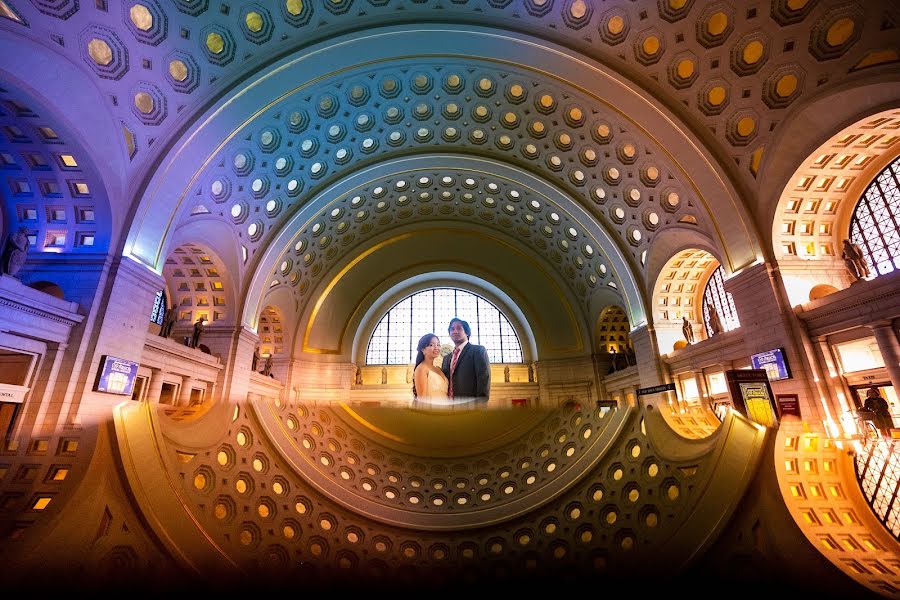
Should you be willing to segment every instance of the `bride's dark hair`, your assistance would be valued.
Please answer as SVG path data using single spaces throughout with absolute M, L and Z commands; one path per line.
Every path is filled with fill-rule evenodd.
M 413 371 L 425 360 L 423 351 L 431 342 L 432 338 L 436 338 L 440 341 L 439 337 L 432 333 L 427 333 L 419 339 L 417 346 L 417 353 Z M 412 388 L 414 397 L 417 397 L 415 382 L 414 380 Z

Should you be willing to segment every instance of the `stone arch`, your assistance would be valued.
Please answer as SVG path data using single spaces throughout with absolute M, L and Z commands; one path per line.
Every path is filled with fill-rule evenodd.
M 285 342 L 286 324 L 281 311 L 276 305 L 268 304 L 263 310 L 259 318 L 259 323 L 258 334 L 260 339 L 259 344 L 259 351 L 261 356 L 282 356 L 289 347 Z
M 655 283 L 652 296 L 653 316 L 660 352 L 667 353 L 676 348 L 675 344 L 683 339 L 682 324 L 685 317 L 692 326 L 696 342 L 707 337 L 702 314 L 702 300 L 705 289 L 711 275 L 720 264 L 717 258 L 707 250 L 696 248 L 687 248 L 676 253 L 668 260 L 660 271 Z
M 40 210 L 36 217 L 21 224 L 39 233 L 39 247 L 43 247 L 50 234 L 65 232 L 65 243 L 49 247 L 47 252 L 103 252 L 120 242 L 119 231 L 128 208 L 127 203 L 111 203 L 109 199 L 122 197 L 122 174 L 126 172 L 123 157 L 127 156 L 120 127 L 105 112 L 95 109 L 106 102 L 93 80 L 75 65 L 51 70 L 48 65 L 60 65 L 60 55 L 49 48 L 23 37 L 0 39 L 0 52 L 17 59 L 3 62 L 0 73 L 3 83 L 2 101 L 13 107 L 3 119 L 19 123 L 24 136 L 16 142 L 13 152 L 31 189 L 31 197 Z M 9 229 L 20 222 L 19 211 L 7 205 L 5 215 Z M 41 90 L 78 89 L 78 94 L 48 94 Z M 44 164 L 38 164 L 25 154 L 32 152 L 44 159 Z M 63 209 L 66 218 L 54 218 L 53 209 Z M 120 152 L 109 153 L 110 148 L 124 149 Z M 98 167 L 98 156 L 102 156 L 102 169 Z
M 546 272 L 551 286 L 567 291 L 569 307 L 562 310 L 574 324 L 586 321 L 579 313 L 593 310 L 599 297 L 622 302 L 642 318 L 644 309 L 625 259 L 594 220 L 548 185 L 493 161 L 453 156 L 411 158 L 393 161 L 358 174 L 323 192 L 332 201 L 323 207 L 316 201 L 310 203 L 283 226 L 259 264 L 276 266 L 257 270 L 249 287 L 248 304 L 258 297 L 261 289 L 291 288 L 300 302 L 322 301 L 313 292 L 316 285 L 326 292 L 325 279 L 335 273 L 342 277 L 375 252 L 385 252 L 387 246 L 411 237 L 424 240 L 427 214 L 418 216 L 415 229 L 400 234 L 401 226 L 384 227 L 384 234 L 365 223 L 341 234 L 341 224 L 352 222 L 347 218 L 362 214 L 380 215 L 401 223 L 413 213 L 407 209 L 409 193 L 386 189 L 401 182 L 419 181 L 427 172 L 430 178 L 446 179 L 441 173 L 452 172 L 454 180 L 465 179 L 465 173 L 490 173 L 471 180 L 474 192 L 485 193 L 477 218 L 465 217 L 465 213 L 456 214 L 441 205 L 429 226 L 438 237 L 455 230 L 467 240 L 481 240 L 494 246 L 488 251 L 537 258 L 542 266 L 527 265 L 528 272 Z M 520 242 L 526 237 L 509 236 L 515 225 L 489 227 L 484 215 L 500 223 L 508 217 L 502 213 L 495 219 L 486 209 L 502 210 L 512 209 L 520 220 L 526 216 L 536 222 L 524 234 L 534 240 L 530 248 Z M 589 329 L 580 325 L 564 325 L 562 333 L 579 346 L 589 339 Z M 329 253 L 343 245 L 344 239 L 353 239 L 358 247 L 369 246 L 350 261 L 336 252 L 328 259 Z M 463 270 L 489 280 L 495 277 L 479 267 L 489 254 L 470 257 Z M 543 215 L 551 224 L 555 218 L 559 223 L 550 238 L 534 229 L 544 221 L 535 221 L 530 215 Z M 443 271 L 459 271 L 451 258 L 442 258 L 434 254 L 434 268 Z M 516 199 L 487 204 L 486 199 L 495 192 L 500 196 L 516 194 Z M 434 173 L 427 165 L 437 159 L 453 170 Z M 560 257 L 563 246 L 567 247 L 565 259 L 554 261 L 554 256 Z M 506 269 L 504 277 L 509 280 L 513 271 Z M 323 251 L 322 240 L 328 240 L 328 249 Z M 412 276 L 421 274 L 423 269 L 413 269 Z M 412 253 L 431 252 L 426 249 L 415 249 Z M 446 245 L 451 249 L 454 243 L 448 239 Z M 409 257 L 400 257 L 401 266 Z M 315 320 L 318 310 L 310 315 Z
M 809 300 L 811 291 L 816 285 L 827 285 L 841 289 L 847 287 L 852 280 L 841 258 L 842 240 L 848 237 L 850 221 L 860 197 L 875 176 L 900 154 L 895 128 L 900 124 L 900 109 L 895 108 L 869 115 L 842 129 L 820 145 L 802 161 L 781 193 L 772 225 L 773 248 L 791 305 L 803 304 Z
M 504 62 L 543 72 L 567 72 L 568 84 L 590 92 L 608 106 L 632 106 L 629 115 L 641 123 L 642 131 L 653 131 L 658 148 L 687 147 L 692 150 L 676 157 L 669 156 L 690 192 L 706 212 L 692 219 L 710 227 L 716 237 L 729 241 L 723 244 L 733 269 L 744 266 L 756 260 L 756 244 L 735 191 L 712 167 L 713 162 L 687 128 L 678 127 L 666 109 L 636 94 L 618 78 L 595 64 L 567 59 L 565 53 L 548 51 L 547 44 L 530 44 L 522 36 L 505 34 L 508 44 L 498 44 L 482 32 L 438 29 L 411 32 L 402 28 L 387 28 L 367 36 L 357 36 L 325 44 L 309 51 L 329 55 L 334 60 L 306 61 L 297 56 L 283 60 L 252 83 L 254 95 L 237 90 L 209 112 L 203 126 L 177 144 L 173 155 L 207 157 L 204 161 L 211 161 L 215 152 L 222 147 L 220 131 L 233 130 L 228 139 L 243 135 L 235 124 L 248 123 L 245 115 L 259 113 L 259 98 L 284 98 L 295 90 L 295 82 L 309 82 L 329 75 L 328 71 L 314 72 L 328 64 L 355 64 L 356 56 L 367 54 L 375 65 L 395 60 L 397 47 L 385 42 L 390 39 L 402 40 L 402 47 L 416 44 L 416 36 L 427 36 L 427 44 L 437 50 L 445 46 L 459 48 L 462 37 L 471 42 L 474 55 L 487 56 L 494 65 Z M 172 162 L 161 165 L 147 189 L 125 253 L 155 267 L 159 261 L 159 247 L 169 228 L 192 209 L 184 200 L 194 192 L 194 183 L 201 183 L 202 174 Z M 733 214 L 736 209 L 742 218 L 716 221 L 715 214 Z M 723 201 L 729 210 L 716 211 L 711 204 Z M 638 248 L 649 239 L 647 235 L 633 239 Z M 571 173 L 576 181 L 585 173 Z M 360 53 L 361 44 L 367 44 L 365 52 Z M 642 253 L 635 249 L 633 261 Z M 382 44 L 370 44 L 377 37 Z M 247 164 L 246 157 L 240 160 L 242 166 Z M 642 201 L 639 193 L 634 200 Z
M 350 361 L 362 363 L 365 358 L 369 342 L 376 326 L 384 314 L 403 298 L 422 290 L 437 287 L 452 287 L 464 290 L 481 296 L 493 304 L 508 318 L 518 337 L 522 350 L 523 362 L 528 363 L 538 360 L 539 352 L 533 324 L 522 307 L 510 294 L 510 290 L 503 289 L 483 278 L 465 273 L 435 270 L 410 276 L 404 272 L 393 285 L 386 285 L 384 289 L 379 289 L 377 294 L 364 299 L 365 309 L 354 321 L 355 325 L 352 345 L 353 353 Z M 446 342 L 448 338 L 446 329 L 433 332 Z
M 616 305 L 612 305 L 603 309 L 597 318 L 593 333 L 593 351 L 597 354 L 607 354 L 614 355 L 612 361 L 614 366 L 619 369 L 636 364 L 633 345 L 630 335 L 631 326 L 623 307 Z

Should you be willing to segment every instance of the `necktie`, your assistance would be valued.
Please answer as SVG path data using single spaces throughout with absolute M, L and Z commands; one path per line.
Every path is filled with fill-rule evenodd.
M 453 398 L 453 375 L 457 364 L 457 360 L 460 352 L 460 348 L 456 347 L 453 352 L 451 360 L 450 369 L 450 380 L 448 394 L 450 398 Z

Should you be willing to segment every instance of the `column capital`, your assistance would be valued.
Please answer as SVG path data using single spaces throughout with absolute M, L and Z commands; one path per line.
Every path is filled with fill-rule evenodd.
M 867 324 L 867 327 L 874 331 L 878 330 L 889 329 L 893 330 L 893 319 L 882 319 Z

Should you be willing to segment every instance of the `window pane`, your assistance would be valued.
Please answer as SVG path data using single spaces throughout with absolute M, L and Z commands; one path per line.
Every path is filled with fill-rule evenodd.
M 720 265 L 714 272 L 710 279 L 704 292 L 702 312 L 708 336 L 712 336 L 712 329 L 710 325 L 710 304 L 714 307 L 720 318 L 724 331 L 729 331 L 738 328 L 740 324 L 734 304 L 733 296 L 724 290 L 724 268 Z
M 383 316 L 373 332 L 366 354 L 366 364 L 409 364 L 415 360 L 416 346 L 420 337 L 426 333 L 433 332 L 441 338 L 442 344 L 449 344 L 448 326 L 451 319 L 457 317 L 469 322 L 472 334 L 469 341 L 485 346 L 492 363 L 519 363 L 524 361 L 517 334 L 506 316 L 501 313 L 497 307 L 485 299 L 466 291 L 452 288 L 435 288 L 418 292 L 400 301 Z

